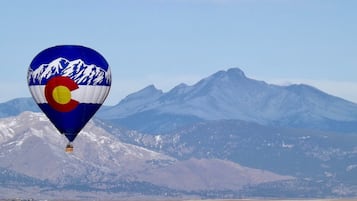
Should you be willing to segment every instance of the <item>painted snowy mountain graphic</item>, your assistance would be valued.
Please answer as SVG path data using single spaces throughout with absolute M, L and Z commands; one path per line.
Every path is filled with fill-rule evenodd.
M 30 69 L 28 77 L 28 83 L 31 85 L 42 85 L 46 84 L 47 80 L 54 76 L 60 75 L 68 77 L 75 81 L 79 85 L 104 85 L 109 86 L 111 82 L 111 78 L 110 71 L 107 71 L 100 67 L 93 64 L 86 64 L 82 59 L 78 59 L 71 61 L 61 57 L 52 61 L 48 64 L 43 64 L 34 70 Z

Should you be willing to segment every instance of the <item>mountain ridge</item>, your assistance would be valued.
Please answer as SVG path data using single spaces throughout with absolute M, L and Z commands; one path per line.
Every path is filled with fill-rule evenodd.
M 348 132 L 357 131 L 357 118 L 357 104 L 348 101 L 338 97 L 330 95 L 316 88 L 304 84 L 284 86 L 269 84 L 265 82 L 252 79 L 245 76 L 244 72 L 237 68 L 233 68 L 226 71 L 220 71 L 210 76 L 205 78 L 190 86 L 185 84 L 181 84 L 175 87 L 166 93 L 158 92 L 153 96 L 142 93 L 145 88 L 133 94 L 141 98 L 135 99 L 130 95 L 125 98 L 116 105 L 99 112 L 97 116 L 101 119 L 120 124 L 124 126 L 129 125 L 128 128 L 150 133 L 171 131 L 177 127 L 182 126 L 202 120 L 236 119 L 254 122 L 265 125 L 275 125 L 287 127 L 313 128 L 327 130 L 336 128 L 336 131 Z M 137 126 L 131 127 L 136 124 L 132 119 L 154 119 L 155 122 L 161 116 L 168 116 L 172 119 L 170 128 L 170 122 L 165 123 L 168 125 L 166 129 L 147 129 L 146 123 L 138 122 Z M 105 113 L 116 114 L 107 117 Z M 185 121 L 185 116 L 194 120 L 189 120 Z M 130 104 L 135 101 L 137 106 Z M 175 117 L 180 120 L 175 123 Z
M 186 125 L 206 120 L 235 119 L 254 122 L 265 125 L 314 129 L 327 131 L 329 130 L 341 132 L 357 132 L 357 104 L 326 93 L 314 87 L 303 84 L 295 84 L 287 86 L 280 86 L 249 78 L 238 68 L 232 68 L 227 70 L 222 70 L 202 79 L 193 85 L 179 84 L 167 92 L 157 89 L 153 84 L 129 95 L 113 106 L 105 106 L 100 109 L 95 117 L 118 125 L 148 133 L 169 132 Z M 0 104 L 0 117 L 16 115 L 25 110 L 38 111 L 30 100 L 22 106 L 13 107 L 16 99 Z

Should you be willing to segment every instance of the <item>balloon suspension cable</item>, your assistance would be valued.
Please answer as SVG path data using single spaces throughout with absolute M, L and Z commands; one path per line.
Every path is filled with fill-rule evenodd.
M 65 151 L 68 153 L 72 153 L 73 151 L 73 146 L 70 141 L 66 146 Z

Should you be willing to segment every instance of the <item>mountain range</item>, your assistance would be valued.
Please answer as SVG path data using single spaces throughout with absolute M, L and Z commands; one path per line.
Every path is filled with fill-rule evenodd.
M 75 152 L 71 155 L 64 153 L 65 138 L 59 134 L 30 98 L 16 99 L 0 104 L 0 183 L 0 190 L 6 192 L 5 197 L 34 194 L 46 200 L 55 194 L 59 198 L 79 199 L 100 198 L 110 199 L 129 196 L 174 197 L 226 198 L 269 197 L 278 198 L 357 197 L 357 104 L 328 94 L 311 86 L 303 85 L 278 86 L 246 77 L 243 71 L 237 68 L 225 71 L 220 71 L 192 85 L 181 84 L 166 92 L 156 89 L 153 84 L 127 96 L 116 105 L 103 107 L 78 136 L 75 142 Z
M 30 69 L 28 73 L 28 83 L 31 85 L 40 85 L 44 83 L 47 79 L 55 75 L 59 75 L 69 77 L 73 80 L 80 85 L 109 85 L 111 81 L 110 71 L 107 71 L 102 68 L 92 64 L 89 65 L 80 59 L 70 61 L 64 58 L 58 58 L 47 64 L 43 64 L 34 70 Z
M 166 93 L 157 89 L 152 85 L 128 96 L 114 106 L 105 108 L 98 113 L 98 118 L 120 124 L 136 130 L 148 133 L 158 133 L 171 131 L 182 126 L 201 121 L 210 120 L 232 119 L 248 121 L 264 125 L 274 126 L 304 128 L 310 128 L 331 131 L 352 132 L 357 131 L 357 105 L 353 103 L 325 93 L 313 87 L 306 85 L 279 86 L 248 78 L 240 69 L 235 68 L 225 71 L 220 71 L 202 80 L 191 86 L 182 83 Z

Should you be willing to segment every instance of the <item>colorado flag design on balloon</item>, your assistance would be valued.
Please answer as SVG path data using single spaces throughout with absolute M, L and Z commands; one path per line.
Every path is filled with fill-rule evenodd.
M 109 92 L 111 84 L 111 74 L 109 66 L 104 57 L 94 50 L 83 46 L 64 45 L 49 48 L 39 53 L 33 60 L 30 65 L 27 78 L 30 91 L 33 97 L 38 105 L 60 132 L 66 136 L 71 143 L 80 131 L 100 107 L 106 98 Z

